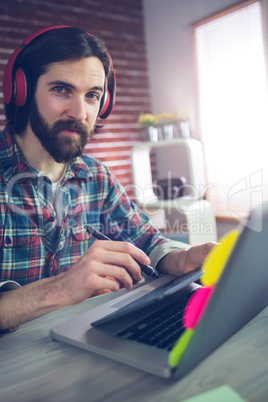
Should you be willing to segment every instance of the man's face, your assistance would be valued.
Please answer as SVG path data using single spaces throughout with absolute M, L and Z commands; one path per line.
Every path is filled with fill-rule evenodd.
M 43 147 L 54 160 L 59 163 L 66 163 L 70 161 L 75 157 L 81 155 L 86 144 L 94 128 L 99 109 L 101 97 L 103 96 L 105 76 L 103 65 L 97 57 L 90 57 L 78 61 L 54 63 L 50 66 L 46 73 L 39 78 L 34 99 L 30 108 L 29 120 L 30 128 L 41 143 Z

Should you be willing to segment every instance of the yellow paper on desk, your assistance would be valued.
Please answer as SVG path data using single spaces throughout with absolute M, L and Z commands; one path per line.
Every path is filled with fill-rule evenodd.
M 185 400 L 182 402 L 235 402 L 245 402 L 245 399 L 241 398 L 239 394 L 227 385 L 225 385 L 209 391 Z

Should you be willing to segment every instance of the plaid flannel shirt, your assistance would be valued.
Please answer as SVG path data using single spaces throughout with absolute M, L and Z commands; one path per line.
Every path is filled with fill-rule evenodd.
M 128 241 L 140 248 L 148 255 L 154 250 L 156 261 L 174 248 L 178 248 L 178 244 L 172 246 L 152 225 L 149 220 L 129 198 L 117 180 L 103 164 L 85 155 L 76 159 L 68 166 L 62 181 L 57 198 L 60 202 L 63 218 L 61 223 L 58 222 L 53 202 L 52 184 L 48 177 L 28 164 L 12 140 L 11 132 L 7 126 L 0 136 L 0 232 L 2 243 L 0 277 L 0 283 L 11 279 L 22 285 L 47 277 L 53 276 L 69 269 L 90 246 L 94 240 L 87 232 L 84 226 L 90 224 L 115 240 Z

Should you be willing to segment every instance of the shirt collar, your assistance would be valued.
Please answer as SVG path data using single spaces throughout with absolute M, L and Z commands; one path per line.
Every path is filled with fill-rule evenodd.
M 83 179 L 88 178 L 92 179 L 93 175 L 86 163 L 84 162 L 83 157 L 76 157 L 68 166 L 65 175 L 64 181 L 65 181 L 74 177 L 80 178 Z

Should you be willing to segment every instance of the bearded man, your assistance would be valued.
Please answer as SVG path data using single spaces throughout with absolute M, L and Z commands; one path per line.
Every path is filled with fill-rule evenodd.
M 213 244 L 209 243 L 193 247 L 166 239 L 128 197 L 124 189 L 107 168 L 97 160 L 83 154 L 83 150 L 95 128 L 97 118 L 107 118 L 113 109 L 115 96 L 115 76 L 109 54 L 101 40 L 79 28 L 58 26 L 43 29 L 25 39 L 22 46 L 15 50 L 7 65 L 4 76 L 3 85 L 7 124 L 0 136 L 0 231 L 1 235 L 0 298 L 0 329 L 9 331 L 21 324 L 65 306 L 79 303 L 103 289 L 115 292 L 124 287 L 128 290 L 142 278 L 141 266 L 151 263 L 158 272 L 180 275 L 200 266 Z M 110 237 L 115 241 L 97 241 L 85 228 L 89 224 Z

